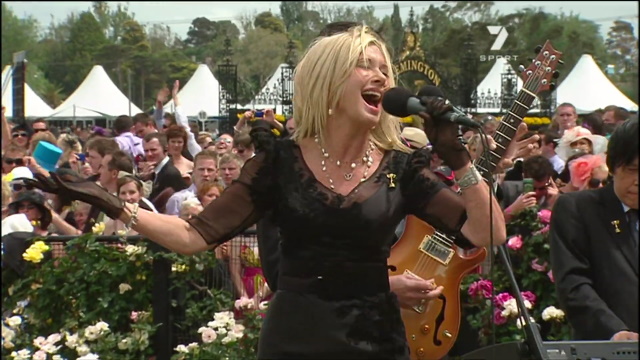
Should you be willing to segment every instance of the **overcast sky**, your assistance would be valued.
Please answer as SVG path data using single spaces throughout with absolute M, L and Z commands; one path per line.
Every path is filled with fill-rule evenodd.
M 164 2 L 129 2 L 129 10 L 135 14 L 135 18 L 142 24 L 163 23 L 170 26 L 173 32 L 184 38 L 193 19 L 203 16 L 211 20 L 236 20 L 240 15 L 270 11 L 275 14 L 279 13 L 279 2 L 253 2 L 249 1 L 231 2 L 212 2 L 166 1 Z M 599 1 L 595 2 L 579 1 L 539 1 L 534 3 L 527 1 L 496 1 L 493 9 L 498 11 L 502 14 L 508 14 L 527 7 L 542 7 L 544 11 L 551 13 L 557 13 L 561 12 L 578 14 L 582 18 L 594 21 L 601 26 L 600 30 L 604 38 L 614 20 L 619 19 L 633 23 L 636 36 L 638 35 L 638 1 Z M 43 25 L 48 25 L 53 17 L 57 23 L 64 20 L 68 14 L 90 9 L 92 2 L 48 2 L 4 1 L 20 17 L 32 15 Z M 425 10 L 432 4 L 441 5 L 444 1 L 398 1 L 403 21 L 407 18 L 411 7 L 419 13 Z M 373 5 L 376 9 L 376 15 L 381 18 L 392 12 L 393 2 L 372 2 L 368 1 L 350 2 L 329 1 L 324 3 L 335 4 L 342 3 L 350 5 Z M 119 3 L 126 2 L 108 2 L 114 7 Z

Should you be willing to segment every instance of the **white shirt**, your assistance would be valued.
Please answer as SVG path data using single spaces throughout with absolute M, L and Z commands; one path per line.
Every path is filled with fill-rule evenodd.
M 157 176 L 162 169 L 169 161 L 170 160 L 169 156 L 165 156 L 165 157 L 154 169 L 155 176 L 156 174 Z M 155 179 L 154 177 L 154 181 L 155 183 Z
M 165 212 L 166 214 L 179 216 L 181 206 L 184 201 L 188 199 L 196 196 L 196 185 L 192 184 L 191 186 L 175 193 L 168 199 L 166 206 Z

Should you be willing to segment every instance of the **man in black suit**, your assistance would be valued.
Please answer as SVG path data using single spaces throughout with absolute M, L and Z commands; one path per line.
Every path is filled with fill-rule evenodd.
M 586 190 L 560 195 L 553 210 L 550 229 L 551 263 L 560 305 L 565 310 L 576 340 L 638 340 L 638 183 L 638 119 L 627 121 L 616 129 L 609 140 L 607 155 L 607 163 L 614 182 L 596 190 Z
M 172 188 L 175 193 L 188 187 L 180 172 L 173 164 L 167 153 L 167 141 L 166 137 L 163 133 L 156 132 L 148 133 L 144 138 L 143 145 L 146 159 L 146 163 L 143 167 L 142 173 L 154 181 L 151 193 L 148 198 L 154 202 L 158 195 L 168 188 Z

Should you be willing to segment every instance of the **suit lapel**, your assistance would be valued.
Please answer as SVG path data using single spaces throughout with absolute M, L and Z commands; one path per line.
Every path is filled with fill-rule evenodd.
M 598 190 L 603 205 L 601 208 L 601 216 L 604 222 L 605 227 L 611 236 L 615 245 L 619 247 L 621 251 L 632 267 L 636 274 L 638 274 L 638 259 L 637 254 L 629 227 L 629 225 L 620 200 L 615 195 L 612 184 Z

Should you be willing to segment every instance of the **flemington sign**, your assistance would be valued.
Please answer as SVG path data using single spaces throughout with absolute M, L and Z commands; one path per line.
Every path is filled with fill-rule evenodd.
M 405 31 L 402 51 L 394 64 L 394 69 L 396 74 L 399 75 L 412 72 L 422 74 L 431 83 L 436 86 L 440 86 L 442 79 L 440 75 L 431 65 L 426 62 L 424 51 L 420 47 L 420 40 L 417 34 L 412 30 Z
M 406 60 L 401 60 L 395 64 L 395 72 L 399 75 L 404 73 L 413 71 L 418 72 L 425 75 L 427 78 L 433 85 L 438 86 L 440 85 L 442 79 L 435 69 L 434 69 L 427 63 L 421 60 L 413 59 L 404 59 Z

